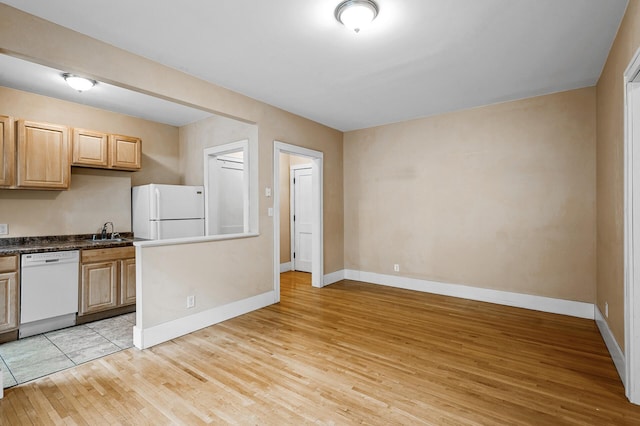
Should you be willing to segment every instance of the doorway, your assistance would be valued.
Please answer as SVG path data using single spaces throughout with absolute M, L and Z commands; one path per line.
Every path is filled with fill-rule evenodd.
M 249 139 L 233 142 L 204 149 L 204 176 L 205 200 L 205 235 L 237 234 L 250 232 L 250 171 L 251 163 L 249 153 Z
M 281 230 L 283 220 L 281 203 L 282 195 L 279 183 L 282 163 L 281 154 L 286 154 L 305 159 L 311 171 L 311 177 L 310 181 L 311 191 L 310 197 L 311 201 L 310 221 L 311 235 L 310 239 L 311 283 L 315 288 L 324 286 L 323 273 L 324 269 L 323 260 L 323 226 L 322 222 L 323 202 L 323 153 L 321 152 L 281 142 L 274 141 L 273 177 L 274 187 L 273 193 L 274 197 L 274 291 L 277 303 L 280 299 L 281 246 Z

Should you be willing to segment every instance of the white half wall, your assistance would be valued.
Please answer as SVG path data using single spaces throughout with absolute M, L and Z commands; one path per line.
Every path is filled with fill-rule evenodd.
M 134 343 L 137 348 L 143 349 L 231 318 L 276 303 L 276 295 L 271 277 L 271 257 L 263 255 L 269 250 L 271 243 L 266 237 L 243 235 L 236 235 L 199 237 L 180 239 L 135 242 L 136 252 L 136 324 L 134 331 Z

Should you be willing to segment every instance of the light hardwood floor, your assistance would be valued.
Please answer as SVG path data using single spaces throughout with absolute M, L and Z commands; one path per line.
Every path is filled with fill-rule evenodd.
M 627 403 L 623 388 L 593 321 L 346 281 L 321 289 L 311 288 L 308 274 L 288 273 L 282 276 L 281 303 L 225 322 L 144 351 L 126 350 L 9 390 L 0 404 L 0 424 L 154 424 L 312 424 L 549 425 L 640 425 L 640 407 Z

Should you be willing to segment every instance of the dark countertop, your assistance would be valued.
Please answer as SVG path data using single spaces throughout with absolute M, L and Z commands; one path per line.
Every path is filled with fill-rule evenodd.
M 143 239 L 133 238 L 133 233 L 119 233 L 123 241 L 107 240 L 92 240 L 93 234 L 53 236 L 30 237 L 4 238 L 0 239 L 0 256 L 33 253 L 72 250 L 91 249 L 132 246 L 134 241 L 143 241 Z

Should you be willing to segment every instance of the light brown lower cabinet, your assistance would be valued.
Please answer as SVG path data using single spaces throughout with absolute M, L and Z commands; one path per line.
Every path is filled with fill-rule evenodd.
M 121 305 L 125 305 L 134 304 L 136 301 L 136 267 L 135 258 L 131 258 L 127 259 L 119 260 L 120 276 L 120 301 Z
M 80 285 L 79 316 L 103 311 L 133 304 L 136 300 L 135 287 L 135 247 L 119 247 L 113 248 L 83 250 L 81 254 L 81 280 Z
M 4 256 L 0 257 L 0 333 L 17 330 L 19 323 L 19 301 L 18 258 L 17 254 L 12 256 Z

